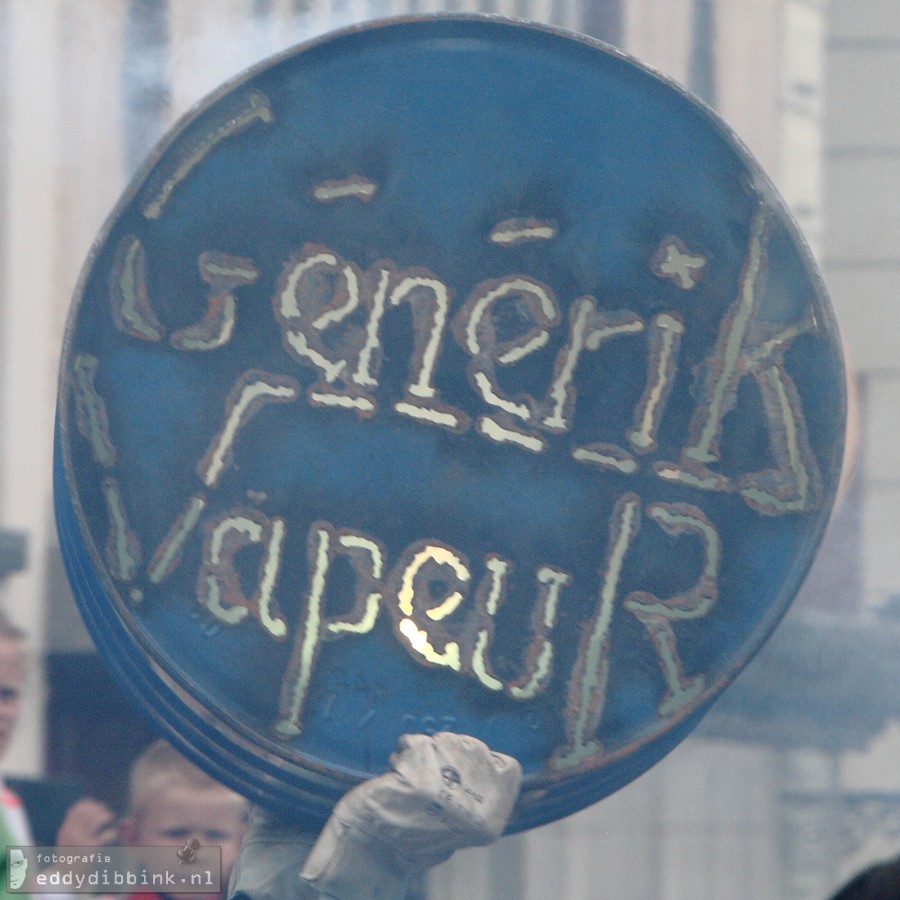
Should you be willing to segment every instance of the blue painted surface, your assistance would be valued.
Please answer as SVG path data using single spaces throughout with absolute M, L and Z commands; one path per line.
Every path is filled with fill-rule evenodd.
M 523 762 L 526 791 L 512 829 L 542 824 L 602 798 L 650 766 L 684 736 L 767 636 L 799 587 L 824 527 L 838 478 L 844 412 L 840 350 L 829 304 L 802 241 L 764 176 L 719 121 L 693 99 L 618 53 L 561 33 L 493 20 L 450 17 L 392 23 L 340 33 L 257 68 L 208 101 L 162 144 L 116 208 L 86 269 L 62 366 L 56 480 L 61 541 L 74 591 L 105 659 L 146 709 L 183 749 L 219 777 L 269 805 L 320 820 L 348 784 L 382 770 L 404 731 L 452 730 L 471 733 Z M 569 309 L 587 293 L 605 310 L 630 310 L 645 324 L 642 335 L 614 339 L 582 357 L 574 382 L 578 395 L 571 427 L 536 453 L 467 430 L 458 435 L 394 411 L 412 367 L 413 323 L 407 305 L 386 311 L 379 337 L 383 352 L 373 416 L 311 405 L 305 394 L 318 374 L 288 349 L 272 305 L 285 267 L 307 242 L 328 248 L 363 271 L 388 258 L 399 269 L 425 269 L 452 290 L 451 320 L 477 285 L 516 274 L 551 286 L 562 316 L 544 348 L 519 365 L 498 366 L 498 383 L 508 395 L 544 395 L 567 337 Z M 308 531 L 321 520 L 380 540 L 390 569 L 406 547 L 425 538 L 451 547 L 466 559 L 473 578 L 464 605 L 445 622 L 450 634 L 464 634 L 488 552 L 512 562 L 511 590 L 497 617 L 492 663 L 507 682 L 522 670 L 539 564 L 569 573 L 553 631 L 554 675 L 538 698 L 521 702 L 411 653 L 384 607 L 371 634 L 324 642 L 304 704 L 301 735 L 285 741 L 274 732 L 286 668 L 309 600 Z M 754 309 L 754 327 L 770 336 L 812 314 L 818 325 L 787 342 L 782 369 L 794 384 L 822 495 L 803 512 L 761 516 L 733 490 L 741 476 L 773 465 L 772 435 L 754 377 L 743 377 L 711 468 L 729 480 L 730 492 L 705 491 L 660 479 L 653 464 L 679 461 L 701 393 L 698 368 L 710 359 L 723 317 L 738 297 L 755 215 L 769 219 L 767 288 Z M 287 531 L 274 594 L 288 626 L 287 640 L 275 640 L 255 621 L 224 625 L 197 600 L 204 526 L 238 508 L 284 520 Z M 690 503 L 706 513 L 723 542 L 717 601 L 707 615 L 672 626 L 685 675 L 704 674 L 708 689 L 674 715 L 659 714 L 667 683 L 647 630 L 621 603 L 630 590 L 667 598 L 696 582 L 704 557 L 697 537 L 669 537 L 645 516 L 648 503 Z M 260 276 L 238 289 L 235 333 L 215 351 L 188 351 L 127 335 L 115 323 L 109 286 L 117 246 L 131 235 L 145 248 L 147 298 L 168 334 L 201 319 L 209 291 L 197 268 L 201 252 L 217 251 L 252 260 Z M 596 611 L 613 507 L 629 491 L 641 500 L 642 525 L 627 553 L 607 643 L 608 687 L 595 738 L 604 749 L 580 770 L 553 768 L 552 753 L 573 736 L 564 714 L 577 655 Z M 572 447 L 598 441 L 622 446 L 649 374 L 647 331 L 655 314 L 678 314 L 686 325 L 655 451 L 637 456 L 635 475 L 605 470 L 573 460 Z M 232 461 L 214 488 L 202 484 L 196 467 L 222 423 L 229 390 L 248 369 L 291 377 L 301 393 L 294 402 L 263 407 L 240 433 Z M 71 370 L 84 355 L 98 359 L 96 383 L 117 453 L 114 465 L 96 462 L 78 420 Z M 490 410 L 467 373 L 469 354 L 447 326 L 432 380 L 444 401 L 476 418 Z M 251 125 L 218 142 L 177 181 L 158 218 L 144 216 L 141 206 L 239 110 L 252 89 L 267 98 L 274 121 Z M 110 527 L 101 485 L 113 478 L 143 557 L 135 574 L 117 579 L 104 553 Z M 192 494 L 208 503 L 173 572 L 158 585 L 149 581 L 147 563 Z M 654 273 L 649 261 L 670 234 L 706 260 L 705 276 L 689 291 Z M 504 248 L 488 240 L 492 228 L 510 217 L 554 222 L 557 237 Z M 316 183 L 362 174 L 378 186 L 372 200 L 315 201 Z M 326 593 L 326 615 L 343 614 L 352 579 L 335 568 Z M 255 588 L 258 547 L 235 557 L 245 594 Z M 522 305 L 511 302 L 496 327 L 521 330 Z

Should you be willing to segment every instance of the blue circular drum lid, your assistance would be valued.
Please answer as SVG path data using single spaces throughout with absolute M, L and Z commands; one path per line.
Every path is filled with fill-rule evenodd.
M 218 778 L 268 806 L 316 824 L 357 780 L 385 771 L 400 734 L 449 730 L 473 735 L 522 762 L 525 782 L 511 831 L 549 822 L 600 799 L 640 774 L 683 738 L 772 630 L 801 584 L 827 521 L 839 474 L 844 420 L 843 370 L 834 318 L 809 253 L 768 180 L 722 122 L 683 90 L 606 45 L 563 32 L 485 17 L 427 17 L 355 27 L 292 50 L 232 81 L 187 116 L 155 151 L 108 220 L 86 266 L 69 323 L 60 381 L 55 482 L 60 538 L 74 593 L 100 651 L 117 678 L 179 747 Z

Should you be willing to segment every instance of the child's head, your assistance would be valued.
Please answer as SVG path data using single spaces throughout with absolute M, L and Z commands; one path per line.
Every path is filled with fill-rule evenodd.
M 221 846 L 222 880 L 223 892 L 242 841 L 246 815 L 246 801 L 241 796 L 217 782 L 178 753 L 165 741 L 156 741 L 147 748 L 136 761 L 130 774 L 128 815 L 122 822 L 122 842 L 132 845 L 183 847 L 191 837 L 202 846 Z M 203 896 L 195 893 L 183 895 L 185 900 L 203 900 Z M 172 894 L 173 900 L 180 900 L 182 895 Z
M 25 633 L 10 622 L 4 614 L 0 611 L 0 759 L 5 754 L 12 736 L 19 715 L 21 703 L 21 693 L 25 677 L 27 661 L 27 651 L 25 641 Z

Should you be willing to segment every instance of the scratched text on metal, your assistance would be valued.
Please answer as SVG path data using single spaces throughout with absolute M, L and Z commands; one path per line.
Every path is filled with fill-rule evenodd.
M 207 106 L 162 152 L 115 215 L 86 274 L 63 369 L 62 452 L 78 525 L 117 616 L 225 734 L 249 735 L 270 754 L 355 775 L 379 770 L 401 732 L 445 728 L 474 734 L 524 761 L 527 792 L 614 768 L 704 708 L 771 629 L 803 575 L 833 494 L 840 443 L 840 366 L 827 305 L 783 214 L 725 138 L 682 96 L 660 98 L 650 76 L 613 58 L 587 70 L 599 94 L 569 122 L 588 154 L 555 141 L 563 118 L 534 123 L 512 71 L 548 64 L 548 91 L 580 62 L 559 62 L 556 34 L 512 38 L 500 63 L 484 56 L 473 22 L 458 25 L 475 49 L 436 50 L 435 73 L 415 88 L 401 78 L 415 54 L 390 30 L 361 47 L 374 86 L 321 46 L 263 71 Z M 637 128 L 617 123 L 608 83 L 648 97 Z M 465 99 L 472 69 L 496 89 L 480 116 Z M 361 97 L 336 113 L 335 86 L 350 78 Z M 427 101 L 430 79 L 442 85 L 439 111 Z M 396 53 L 391 77 L 384 44 Z

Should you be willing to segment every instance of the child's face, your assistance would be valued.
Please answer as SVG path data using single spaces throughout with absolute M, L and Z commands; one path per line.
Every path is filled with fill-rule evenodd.
M 128 843 L 150 846 L 172 846 L 183 847 L 190 838 L 196 839 L 200 846 L 221 846 L 222 883 L 223 893 L 210 896 L 224 896 L 230 873 L 241 845 L 245 823 L 244 807 L 242 799 L 225 788 L 197 788 L 186 785 L 172 785 L 161 791 L 145 804 L 143 809 L 134 821 L 133 839 Z M 207 895 L 193 894 L 170 894 L 171 900 L 203 900 Z
M 5 636 L 0 636 L 0 759 L 6 751 L 19 715 L 22 688 L 25 677 L 27 654 L 22 642 Z

